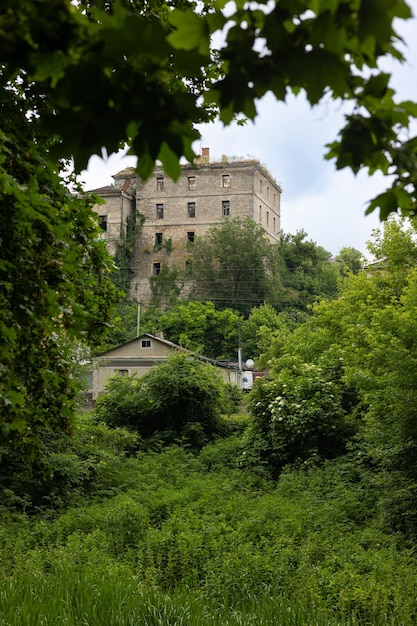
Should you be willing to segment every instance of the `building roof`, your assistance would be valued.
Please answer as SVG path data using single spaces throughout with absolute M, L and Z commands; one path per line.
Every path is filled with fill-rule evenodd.
M 194 352 L 163 338 L 147 333 L 145 333 L 137 337 L 112 348 L 111 348 L 93 358 L 98 359 L 105 359 L 111 356 L 112 353 L 122 347 L 144 339 L 150 339 L 166 346 L 171 349 L 180 351 L 196 358 L 200 360 L 222 368 L 231 369 L 239 369 L 236 363 L 223 360 L 210 359 L 210 358 L 194 353 Z M 141 358 L 140 356 L 135 358 Z

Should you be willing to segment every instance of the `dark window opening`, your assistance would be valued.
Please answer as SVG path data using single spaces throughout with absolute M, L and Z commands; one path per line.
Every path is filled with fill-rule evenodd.
M 159 275 L 161 270 L 161 266 L 160 262 L 154 262 L 153 265 L 153 275 L 155 276 Z
M 162 245 L 163 237 L 163 233 L 159 232 L 155 233 L 155 246 L 160 246 Z
M 195 202 L 189 202 L 187 206 L 188 212 L 188 217 L 191 218 L 195 218 Z
M 222 210 L 223 216 L 229 216 L 230 214 L 230 201 L 226 200 L 228 201 L 222 201 Z
M 142 340 L 141 343 L 141 347 L 144 348 L 150 348 L 151 346 L 151 341 L 149 340 Z
M 194 242 L 195 235 L 194 231 L 190 231 L 188 232 L 187 233 L 187 238 L 188 242 Z
M 107 215 L 99 215 L 100 224 L 100 228 L 105 232 L 107 232 Z
M 156 215 L 157 219 L 163 219 L 164 215 L 164 205 L 162 204 L 157 204 L 156 207 Z

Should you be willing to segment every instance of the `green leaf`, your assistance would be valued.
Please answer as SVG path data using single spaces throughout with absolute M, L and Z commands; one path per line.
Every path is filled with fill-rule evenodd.
M 186 50 L 190 50 L 197 49 L 199 53 L 205 56 L 209 56 L 210 41 L 209 30 L 205 21 L 202 17 L 190 10 L 183 11 L 179 10 L 174 10 L 169 16 L 169 21 L 176 29 L 176 31 L 168 35 L 167 40 L 174 48 Z

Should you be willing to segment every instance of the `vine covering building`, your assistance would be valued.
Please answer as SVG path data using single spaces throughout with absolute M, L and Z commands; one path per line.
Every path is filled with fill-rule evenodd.
M 156 167 L 151 178 L 144 183 L 137 177 L 134 168 L 127 168 L 113 177 L 115 185 L 93 190 L 98 195 L 102 197 L 105 203 L 95 206 L 103 231 L 102 237 L 108 242 L 109 251 L 114 254 L 118 245 L 124 242 L 129 226 L 129 222 L 135 215 L 139 216 L 130 268 L 132 278 L 130 287 L 131 295 L 143 302 L 149 301 L 151 294 L 150 277 L 159 275 L 164 268 L 185 270 L 190 260 L 194 238 L 202 236 L 214 225 L 225 219 L 241 216 L 249 217 L 264 228 L 266 237 L 272 242 L 278 242 L 281 228 L 280 217 L 281 188 L 265 166 L 255 159 L 240 159 L 224 157 L 218 160 L 210 160 L 209 148 L 202 148 L 202 154 L 195 163 L 182 165 L 180 178 L 176 182 L 167 177 L 161 167 Z

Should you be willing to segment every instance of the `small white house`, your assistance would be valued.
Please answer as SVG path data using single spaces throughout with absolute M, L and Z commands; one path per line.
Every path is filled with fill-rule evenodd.
M 145 334 L 109 350 L 97 356 L 92 359 L 92 370 L 89 376 L 89 383 L 88 398 L 93 403 L 105 390 L 105 385 L 108 378 L 116 373 L 123 375 L 134 375 L 141 376 L 157 365 L 163 363 L 174 353 L 178 351 L 212 364 L 217 368 L 219 374 L 224 381 L 242 388 L 242 373 L 237 366 L 231 363 L 220 362 L 197 355 L 174 343 L 150 334 Z

